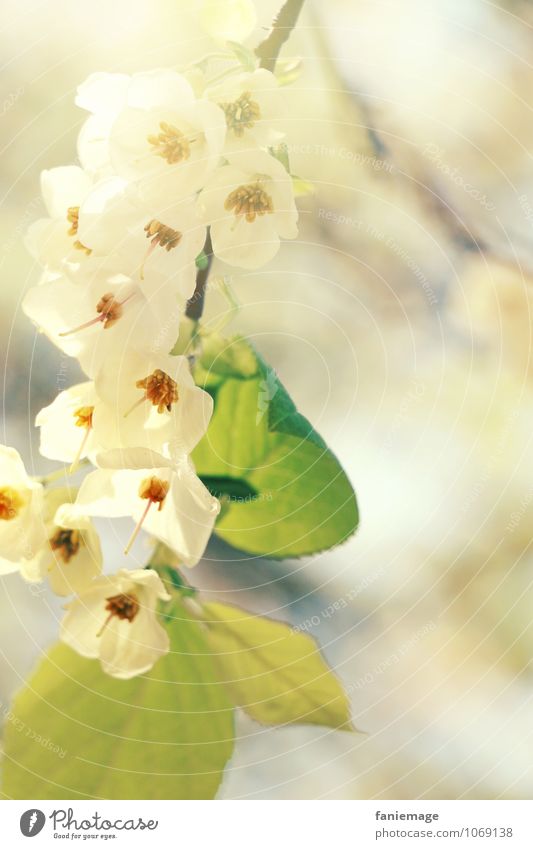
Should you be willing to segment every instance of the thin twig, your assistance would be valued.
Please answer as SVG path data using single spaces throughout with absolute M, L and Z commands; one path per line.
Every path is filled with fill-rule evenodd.
M 206 239 L 203 250 L 206 258 L 206 264 L 204 268 L 198 270 L 196 278 L 196 286 L 193 294 L 187 303 L 185 314 L 190 319 L 197 321 L 201 318 L 204 306 L 206 287 L 213 259 L 213 255 L 212 246 L 209 228 L 208 227 Z
M 284 44 L 288 39 L 297 22 L 298 17 L 303 6 L 304 0 L 287 0 L 274 20 L 271 31 L 265 40 L 256 48 L 255 52 L 260 61 L 260 67 L 273 72 L 281 49 Z

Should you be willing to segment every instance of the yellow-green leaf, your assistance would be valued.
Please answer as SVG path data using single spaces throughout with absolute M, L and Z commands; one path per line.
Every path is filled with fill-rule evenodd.
M 254 719 L 265 724 L 282 724 L 299 723 L 321 725 L 337 729 L 352 730 L 349 701 L 338 679 L 324 661 L 312 639 L 307 635 L 295 632 L 286 624 L 250 614 L 236 607 L 210 602 L 203 607 L 209 645 L 219 668 L 219 677 L 225 684 L 235 703 Z
M 113 679 L 103 673 L 98 662 L 80 657 L 68 647 L 60 644 L 54 647 L 16 698 L 4 725 L 3 794 L 14 799 L 198 799 L 213 798 L 220 783 L 224 767 L 233 750 L 233 710 L 224 688 L 216 680 L 214 665 L 200 628 L 180 606 L 171 611 L 174 618 L 167 622 L 171 639 L 171 652 L 158 662 L 150 674 L 127 681 Z

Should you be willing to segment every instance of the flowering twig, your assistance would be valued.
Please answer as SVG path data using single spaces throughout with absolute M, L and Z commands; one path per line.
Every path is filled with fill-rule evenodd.
M 195 291 L 187 303 L 185 313 L 188 318 L 197 321 L 201 318 L 204 306 L 206 287 L 213 259 L 213 253 L 209 228 L 207 228 L 207 235 L 203 250 L 206 260 L 204 267 L 197 270 Z
M 260 67 L 273 71 L 280 51 L 283 45 L 288 39 L 297 22 L 304 0 L 287 0 L 274 20 L 271 31 L 265 40 L 256 48 L 255 52 L 260 61 Z M 213 257 L 210 233 L 208 228 L 206 240 L 203 251 L 207 260 L 206 265 L 197 272 L 195 291 L 187 303 L 185 313 L 187 317 L 198 322 L 203 313 L 206 288 Z
M 271 31 L 265 40 L 256 48 L 255 52 L 260 61 L 260 67 L 264 68 L 270 71 L 274 70 L 278 56 L 282 47 L 289 37 L 296 24 L 298 17 L 303 6 L 304 0 L 287 0 L 274 20 Z

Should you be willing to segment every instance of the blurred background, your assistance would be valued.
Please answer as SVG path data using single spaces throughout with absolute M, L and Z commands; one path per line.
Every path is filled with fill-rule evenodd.
M 223 798 L 531 798 L 533 791 L 532 667 L 533 363 L 531 355 L 533 290 L 533 109 L 533 5 L 528 0 L 493 3 L 476 0 L 307 0 L 300 24 L 282 55 L 303 57 L 303 75 L 286 91 L 288 142 L 293 172 L 315 183 L 315 194 L 302 198 L 300 239 L 284 244 L 275 262 L 255 273 L 214 270 L 228 275 L 243 308 L 230 328 L 249 336 L 277 371 L 300 408 L 336 451 L 357 490 L 362 518 L 359 534 L 339 549 L 313 558 L 279 564 L 245 557 L 214 541 L 191 579 L 207 593 L 290 622 L 316 638 L 348 690 L 360 736 L 309 728 L 265 729 L 240 716 L 237 748 L 220 793 Z M 30 470 L 40 474 L 51 466 L 38 455 L 33 417 L 57 392 L 78 380 L 77 366 L 38 336 L 19 308 L 22 296 L 38 274 L 21 241 L 28 224 L 43 214 L 38 177 L 41 169 L 76 161 L 76 136 L 85 115 L 72 103 L 76 87 L 93 70 L 134 72 L 160 66 L 180 68 L 213 48 L 198 23 L 194 4 L 168 0 L 73 3 L 68 0 L 5 0 L 0 32 L 2 71 L 0 82 L 0 259 L 1 281 L 0 342 L 4 367 L 4 402 L 1 441 L 19 448 Z M 56 639 L 60 605 L 45 591 L 30 589 L 14 574 L 0 583 L 0 699 L 3 711 L 44 648 Z M 263 37 L 279 4 L 261 0 L 251 46 Z M 107 562 L 113 570 L 123 565 L 117 540 L 107 531 Z M 208 301 L 207 320 L 214 320 L 226 306 L 215 290 Z

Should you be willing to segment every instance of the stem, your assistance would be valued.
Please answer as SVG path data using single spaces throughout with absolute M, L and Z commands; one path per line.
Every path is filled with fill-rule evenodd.
M 208 227 L 206 239 L 203 250 L 207 258 L 207 266 L 203 269 L 198 269 L 196 279 L 196 286 L 193 294 L 187 303 L 185 313 L 188 318 L 197 321 L 201 318 L 204 306 L 206 288 L 213 257 L 213 252 L 209 228 Z
M 265 40 L 258 45 L 255 52 L 260 61 L 260 67 L 274 72 L 274 70 L 278 56 L 282 47 L 289 37 L 296 24 L 298 17 L 303 6 L 304 0 L 287 0 L 274 20 L 271 31 Z

